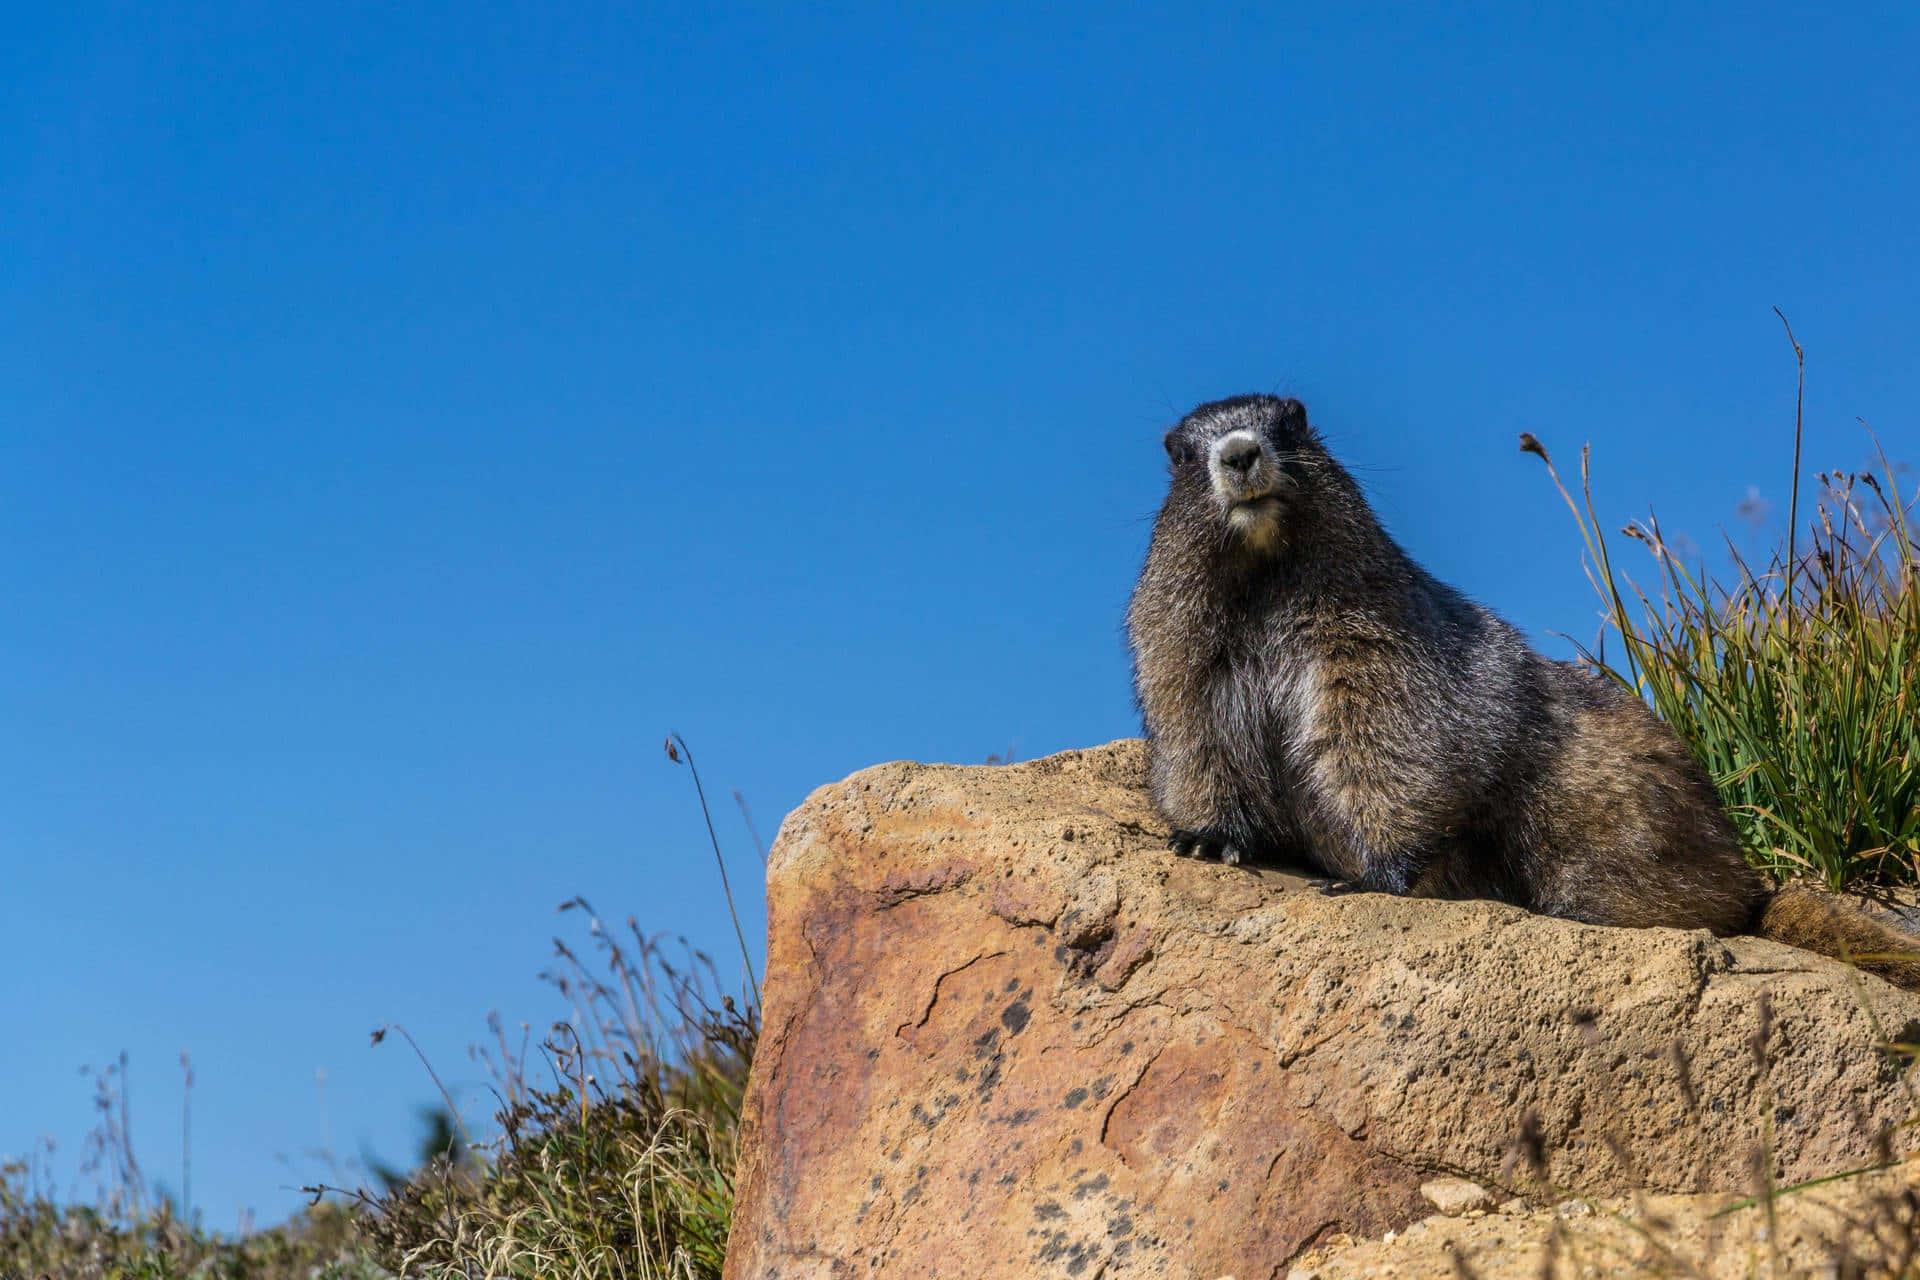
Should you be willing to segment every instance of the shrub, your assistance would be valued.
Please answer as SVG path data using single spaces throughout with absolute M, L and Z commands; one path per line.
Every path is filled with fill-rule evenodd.
M 1621 644 L 1618 663 L 1589 652 L 1589 662 L 1643 698 L 1683 737 L 1714 778 L 1755 864 L 1777 876 L 1813 876 L 1835 891 L 1859 880 L 1912 881 L 1920 877 L 1920 553 L 1894 468 L 1880 452 L 1877 472 L 1824 472 L 1806 549 L 1797 547 L 1801 418 L 1796 410 L 1793 497 L 1786 542 L 1758 569 L 1729 544 L 1733 573 L 1726 584 L 1685 566 L 1652 517 L 1622 529 L 1654 555 L 1658 585 L 1651 596 L 1617 572 L 1590 495 L 1588 449 L 1581 453 L 1582 511 L 1536 438 L 1522 434 L 1522 448 L 1541 456 L 1580 526 L 1610 630 Z

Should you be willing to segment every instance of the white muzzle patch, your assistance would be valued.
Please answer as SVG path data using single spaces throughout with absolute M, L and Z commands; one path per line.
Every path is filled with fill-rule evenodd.
M 1210 484 L 1230 526 L 1257 542 L 1268 542 L 1278 531 L 1281 504 L 1278 491 L 1284 485 L 1284 473 L 1268 442 L 1256 432 L 1241 429 L 1227 434 L 1212 443 L 1208 458 Z

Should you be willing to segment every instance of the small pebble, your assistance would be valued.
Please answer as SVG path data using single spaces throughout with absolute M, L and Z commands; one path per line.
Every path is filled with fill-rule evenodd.
M 1473 1209 L 1487 1210 L 1495 1204 L 1494 1196 L 1476 1183 L 1464 1179 L 1447 1177 L 1433 1180 L 1421 1185 L 1419 1189 L 1421 1196 L 1447 1216 L 1459 1216 Z

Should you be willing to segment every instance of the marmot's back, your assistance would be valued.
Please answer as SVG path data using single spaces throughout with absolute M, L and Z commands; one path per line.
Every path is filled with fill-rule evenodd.
M 1526 851 L 1535 869 L 1535 901 L 1526 905 L 1542 912 L 1601 924 L 1705 928 L 1721 935 L 1748 929 L 1767 892 L 1764 880 L 1750 867 L 1711 780 L 1680 738 L 1643 703 L 1604 678 L 1563 663 L 1543 663 L 1567 727 L 1525 803 L 1531 820 Z

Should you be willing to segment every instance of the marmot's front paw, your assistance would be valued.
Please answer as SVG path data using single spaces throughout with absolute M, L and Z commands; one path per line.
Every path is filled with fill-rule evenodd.
M 1168 836 L 1167 845 L 1177 856 L 1198 858 L 1204 860 L 1217 860 L 1226 865 L 1237 865 L 1243 861 L 1243 853 L 1227 837 L 1216 831 L 1179 829 Z
M 1339 896 L 1364 891 L 1361 885 L 1350 881 L 1326 878 L 1309 880 L 1309 886 L 1316 889 L 1325 896 Z

